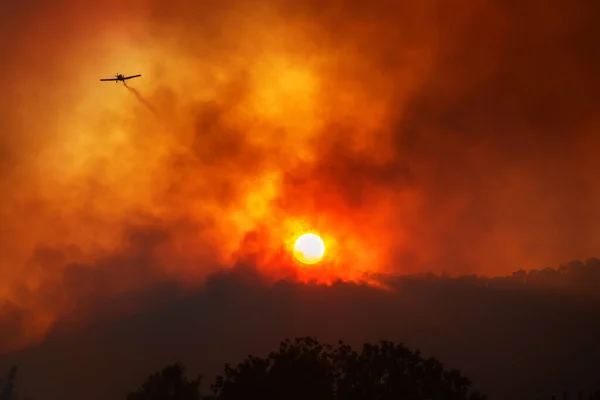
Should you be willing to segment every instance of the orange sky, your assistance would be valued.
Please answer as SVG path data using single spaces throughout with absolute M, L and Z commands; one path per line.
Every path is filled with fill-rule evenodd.
M 0 96 L 0 215 L 1 220 L 0 297 L 11 303 L 0 311 L 6 326 L 26 332 L 22 343 L 40 337 L 56 319 L 94 291 L 110 296 L 171 278 L 195 286 L 209 272 L 246 262 L 277 278 L 291 273 L 302 279 L 360 279 L 364 274 L 428 272 L 503 274 L 522 268 L 553 266 L 564 261 L 598 255 L 600 212 L 597 151 L 599 122 L 594 107 L 599 82 L 590 9 L 558 0 L 516 7 L 501 2 L 459 1 L 452 7 L 433 1 L 308 1 L 226 2 L 136 0 L 132 1 L 61 1 L 52 6 L 33 0 L 0 6 L 3 89 Z M 307 231 L 319 232 L 327 244 L 327 262 L 298 270 L 289 258 L 294 238 Z M 122 86 L 97 80 L 118 73 L 143 75 L 130 83 L 139 96 Z M 92 274 L 94 285 L 82 285 L 80 274 Z

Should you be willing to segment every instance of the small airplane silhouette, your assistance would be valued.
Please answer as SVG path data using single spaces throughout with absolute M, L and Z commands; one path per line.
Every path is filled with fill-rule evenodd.
M 115 83 L 121 81 L 125 84 L 125 80 L 132 79 L 132 78 L 141 77 L 141 74 L 129 76 L 126 77 L 121 74 L 117 74 L 116 73 L 115 78 L 104 78 L 99 80 L 102 81 L 115 81 Z

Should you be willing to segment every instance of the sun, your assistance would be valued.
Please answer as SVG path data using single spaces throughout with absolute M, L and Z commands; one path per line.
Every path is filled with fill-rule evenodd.
M 323 258 L 325 251 L 325 245 L 321 237 L 313 233 L 310 233 L 299 236 L 294 245 L 294 255 L 297 260 L 305 264 L 314 264 L 318 262 Z

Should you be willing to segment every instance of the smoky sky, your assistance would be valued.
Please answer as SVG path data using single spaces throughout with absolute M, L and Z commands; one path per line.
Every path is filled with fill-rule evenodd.
M 599 87 L 597 4 L 591 1 L 406 1 L 309 1 L 219 2 L 137 0 L 125 2 L 28 1 L 2 1 L 0 17 L 3 88 L 0 97 L 0 210 L 1 216 L 0 292 L 2 321 L 14 350 L 42 340 L 58 319 L 100 307 L 103 300 L 170 283 L 192 290 L 202 285 L 207 275 L 247 262 L 274 279 L 360 281 L 371 273 L 402 274 L 418 272 L 495 275 L 597 256 L 600 222 L 598 178 L 596 94 Z M 329 247 L 322 267 L 300 268 L 290 260 L 290 242 L 306 230 L 319 231 Z M 129 86 L 97 81 L 116 73 L 143 74 Z M 138 313 L 143 302 L 128 310 Z

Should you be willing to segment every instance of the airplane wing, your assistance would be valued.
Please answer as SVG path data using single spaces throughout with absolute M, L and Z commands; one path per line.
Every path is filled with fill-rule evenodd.
M 118 79 L 114 78 L 103 78 L 105 79 L 100 79 L 100 81 L 115 81 Z
M 137 75 L 129 76 L 122 78 L 126 80 L 129 79 L 139 77 L 141 77 L 141 74 L 137 74 L 139 75 Z

